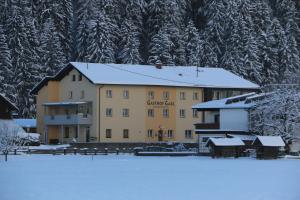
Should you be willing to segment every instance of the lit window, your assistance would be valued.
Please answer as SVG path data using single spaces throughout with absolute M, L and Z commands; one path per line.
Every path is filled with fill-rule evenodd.
M 194 109 L 193 110 L 193 118 L 198 118 L 198 111 Z
M 169 98 L 169 92 L 165 91 L 164 93 L 163 91 L 163 98 L 164 100 L 168 100 Z
M 106 90 L 106 97 L 108 98 L 112 98 L 112 90 Z
M 198 94 L 199 93 L 195 92 L 193 94 L 193 100 L 198 100 L 199 98 Z
M 184 109 L 180 109 L 180 118 L 185 118 L 185 110 Z
M 152 99 L 150 100 L 154 99 L 154 92 L 153 91 L 149 91 L 148 94 L 148 99 Z
M 122 111 L 123 118 L 124 117 L 129 117 L 129 109 L 128 108 L 124 108 Z
M 72 81 L 75 82 L 76 80 L 76 75 L 72 75 Z
M 123 129 L 123 138 L 129 138 L 129 129 Z
M 112 117 L 112 108 L 106 108 L 106 116 L 108 117 Z
M 192 137 L 192 130 L 185 130 L 185 138 L 187 139 L 191 139 Z
M 81 92 L 81 97 L 79 98 L 84 99 L 85 94 L 83 89 Z
M 154 117 L 154 109 L 148 109 L 148 117 Z
M 169 116 L 169 110 L 167 109 L 163 109 L 163 116 L 164 118 L 168 118 Z
M 78 81 L 82 81 L 82 74 L 79 74 L 78 79 Z
M 73 92 L 71 91 L 69 91 L 69 99 L 72 99 L 73 97 Z
M 124 90 L 123 93 L 123 98 L 125 99 L 129 99 L 129 91 L 128 90 Z
M 112 130 L 110 129 L 106 129 L 106 138 L 112 138 Z
M 147 136 L 149 137 L 153 137 L 153 130 L 151 129 L 150 128 L 147 132 Z
M 168 138 L 173 138 L 173 130 L 168 130 L 167 133 Z
M 185 92 L 180 92 L 180 100 L 185 100 Z

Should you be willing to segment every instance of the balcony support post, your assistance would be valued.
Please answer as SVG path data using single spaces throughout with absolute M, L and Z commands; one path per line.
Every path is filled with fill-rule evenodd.
M 64 134 L 64 125 L 61 125 L 61 144 L 63 144 Z
M 78 122 L 77 127 L 78 140 L 80 143 L 80 126 Z

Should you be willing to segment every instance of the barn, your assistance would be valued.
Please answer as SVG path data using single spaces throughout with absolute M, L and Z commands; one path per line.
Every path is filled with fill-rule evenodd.
M 244 142 L 239 138 L 209 138 L 209 139 L 207 142 L 206 147 L 208 147 L 211 155 L 213 158 L 218 157 L 239 157 L 241 153 L 242 147 L 245 146 Z
M 274 159 L 278 158 L 279 155 L 279 151 L 281 147 L 285 147 L 285 143 L 284 142 L 280 136 L 257 136 L 255 140 L 254 140 L 252 144 L 255 148 L 256 150 L 256 158 L 259 159 Z

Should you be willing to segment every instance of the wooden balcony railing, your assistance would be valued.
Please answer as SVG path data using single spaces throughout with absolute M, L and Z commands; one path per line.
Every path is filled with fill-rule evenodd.
M 195 129 L 220 129 L 220 123 L 196 123 L 198 124 L 193 124 L 195 125 Z

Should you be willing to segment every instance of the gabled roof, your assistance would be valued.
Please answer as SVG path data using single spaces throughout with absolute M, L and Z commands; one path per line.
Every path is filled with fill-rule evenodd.
M 34 94 L 50 80 L 61 80 L 70 70 L 75 69 L 85 76 L 88 80 L 94 84 L 104 84 L 127 85 L 148 85 L 190 87 L 215 88 L 228 88 L 251 89 L 258 89 L 259 86 L 232 73 L 221 68 L 199 68 L 197 77 L 197 66 L 162 66 L 161 70 L 151 65 L 114 64 L 88 63 L 71 62 L 68 66 L 62 69 L 56 76 L 48 77 L 43 80 L 32 89 L 31 93 Z
M 9 109 L 14 110 L 18 110 L 17 106 L 13 103 L 7 98 L 3 95 L 5 94 L 0 94 L 0 101 L 2 101 L 6 103 L 9 107 Z
M 285 144 L 281 137 L 279 136 L 257 136 L 257 138 L 253 141 L 253 145 L 257 144 L 261 144 L 262 146 L 273 147 L 284 147 L 285 145 Z
M 248 99 L 258 95 L 254 92 L 250 93 L 249 93 L 232 97 L 222 99 L 218 100 L 214 100 L 201 103 L 192 106 L 193 109 L 201 110 L 218 109 L 247 109 L 252 107 L 256 104 L 255 103 L 254 101 L 248 101 Z
M 206 146 L 209 146 L 210 142 L 211 143 L 215 146 L 243 146 L 245 145 L 243 141 L 239 138 L 211 138 L 213 137 L 209 138 L 208 142 L 207 142 Z

